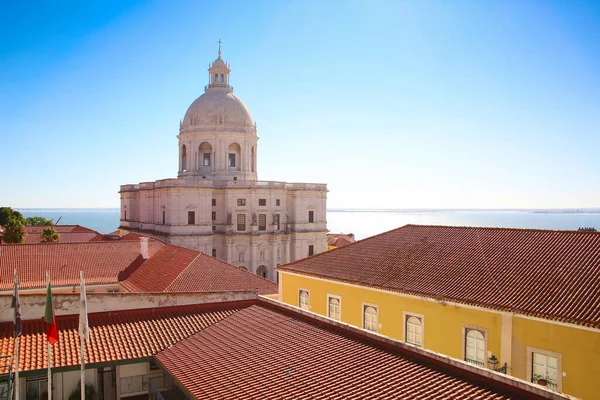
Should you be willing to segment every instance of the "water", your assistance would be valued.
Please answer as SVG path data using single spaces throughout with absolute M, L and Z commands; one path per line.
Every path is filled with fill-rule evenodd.
M 575 230 L 580 227 L 594 227 L 600 231 L 600 209 L 582 210 L 512 210 L 508 211 L 486 210 L 471 211 L 435 210 L 352 210 L 332 209 L 327 212 L 328 229 L 334 233 L 354 233 L 356 238 L 360 239 L 408 224 L 506 227 L 519 228 L 555 229 Z M 115 208 L 107 209 L 18 209 L 26 217 L 38 215 L 56 221 L 61 217 L 60 224 L 78 224 L 95 230 L 102 233 L 108 233 L 117 229 L 119 225 L 119 209 Z

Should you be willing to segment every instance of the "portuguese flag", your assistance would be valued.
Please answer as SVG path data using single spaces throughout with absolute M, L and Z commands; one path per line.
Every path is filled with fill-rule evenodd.
M 44 319 L 46 326 L 46 331 L 48 342 L 52 345 L 58 341 L 59 339 L 54 313 L 53 306 L 51 288 L 50 281 L 48 277 L 47 289 L 47 293 L 45 309 Z

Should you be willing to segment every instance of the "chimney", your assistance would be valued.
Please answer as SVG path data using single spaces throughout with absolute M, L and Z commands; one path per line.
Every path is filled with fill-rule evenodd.
M 140 251 L 142 256 L 144 260 L 147 260 L 149 258 L 148 243 L 148 238 L 146 237 L 141 237 L 140 240 Z

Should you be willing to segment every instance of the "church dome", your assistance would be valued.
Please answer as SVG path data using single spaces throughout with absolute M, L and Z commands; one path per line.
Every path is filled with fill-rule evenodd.
M 237 131 L 241 130 L 246 131 L 252 128 L 254 123 L 250 112 L 243 102 L 239 98 L 229 91 L 221 90 L 209 90 L 194 101 L 186 112 L 181 128 L 195 130 L 233 130 Z

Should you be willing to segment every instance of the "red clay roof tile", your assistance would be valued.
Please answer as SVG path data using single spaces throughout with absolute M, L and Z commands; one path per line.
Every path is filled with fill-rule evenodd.
M 126 360 L 149 357 L 225 318 L 240 309 L 249 306 L 252 302 L 242 301 L 240 302 L 218 303 L 133 310 L 89 314 L 88 318 L 90 329 L 90 341 L 86 346 L 86 364 Z M 44 321 L 41 319 L 24 321 L 19 343 L 21 351 L 19 357 L 20 371 L 29 371 L 47 368 L 47 346 Z M 53 367 L 66 367 L 79 365 L 78 315 L 56 316 L 59 335 L 59 342 L 54 346 L 53 357 Z M 0 323 L 0 351 L 4 354 L 11 354 L 14 347 L 14 340 L 12 336 L 13 326 L 12 322 Z M 8 360 L 0 358 L 0 374 L 7 373 Z
M 123 241 L 105 242 L 61 243 L 26 244 L 13 244 L 0 246 L 0 290 L 9 290 L 13 288 L 13 270 L 17 267 L 21 289 L 42 288 L 46 286 L 46 271 L 50 271 L 51 284 L 56 287 L 64 286 L 79 285 L 79 271 L 84 270 L 87 285 L 115 283 L 119 282 L 118 275 L 140 257 L 140 246 L 139 242 Z M 166 244 L 156 240 L 149 240 L 149 253 L 150 257 Z
M 262 295 L 278 293 L 278 286 L 273 282 L 253 274 L 243 269 L 229 264 L 200 252 L 172 245 L 167 245 L 135 271 L 129 278 L 122 282 L 123 286 L 130 291 L 137 292 L 184 292 L 207 291 L 256 290 Z
M 273 306 L 262 306 L 256 305 L 240 310 L 197 334 L 157 354 L 155 358 L 185 389 L 193 398 L 212 399 L 266 399 L 305 398 L 316 399 L 345 398 L 380 399 L 385 398 L 408 399 L 487 399 L 522 398 L 523 392 L 508 385 L 482 379 L 475 374 L 469 375 L 455 367 L 442 366 L 404 349 L 385 347 L 363 337 L 349 335 L 329 325 L 322 324 L 296 313 L 279 311 Z
M 309 275 L 441 300 L 451 301 L 524 314 L 552 320 L 600 328 L 600 233 L 590 232 L 491 228 L 406 225 L 400 228 L 374 236 L 340 248 L 281 266 L 279 270 Z

